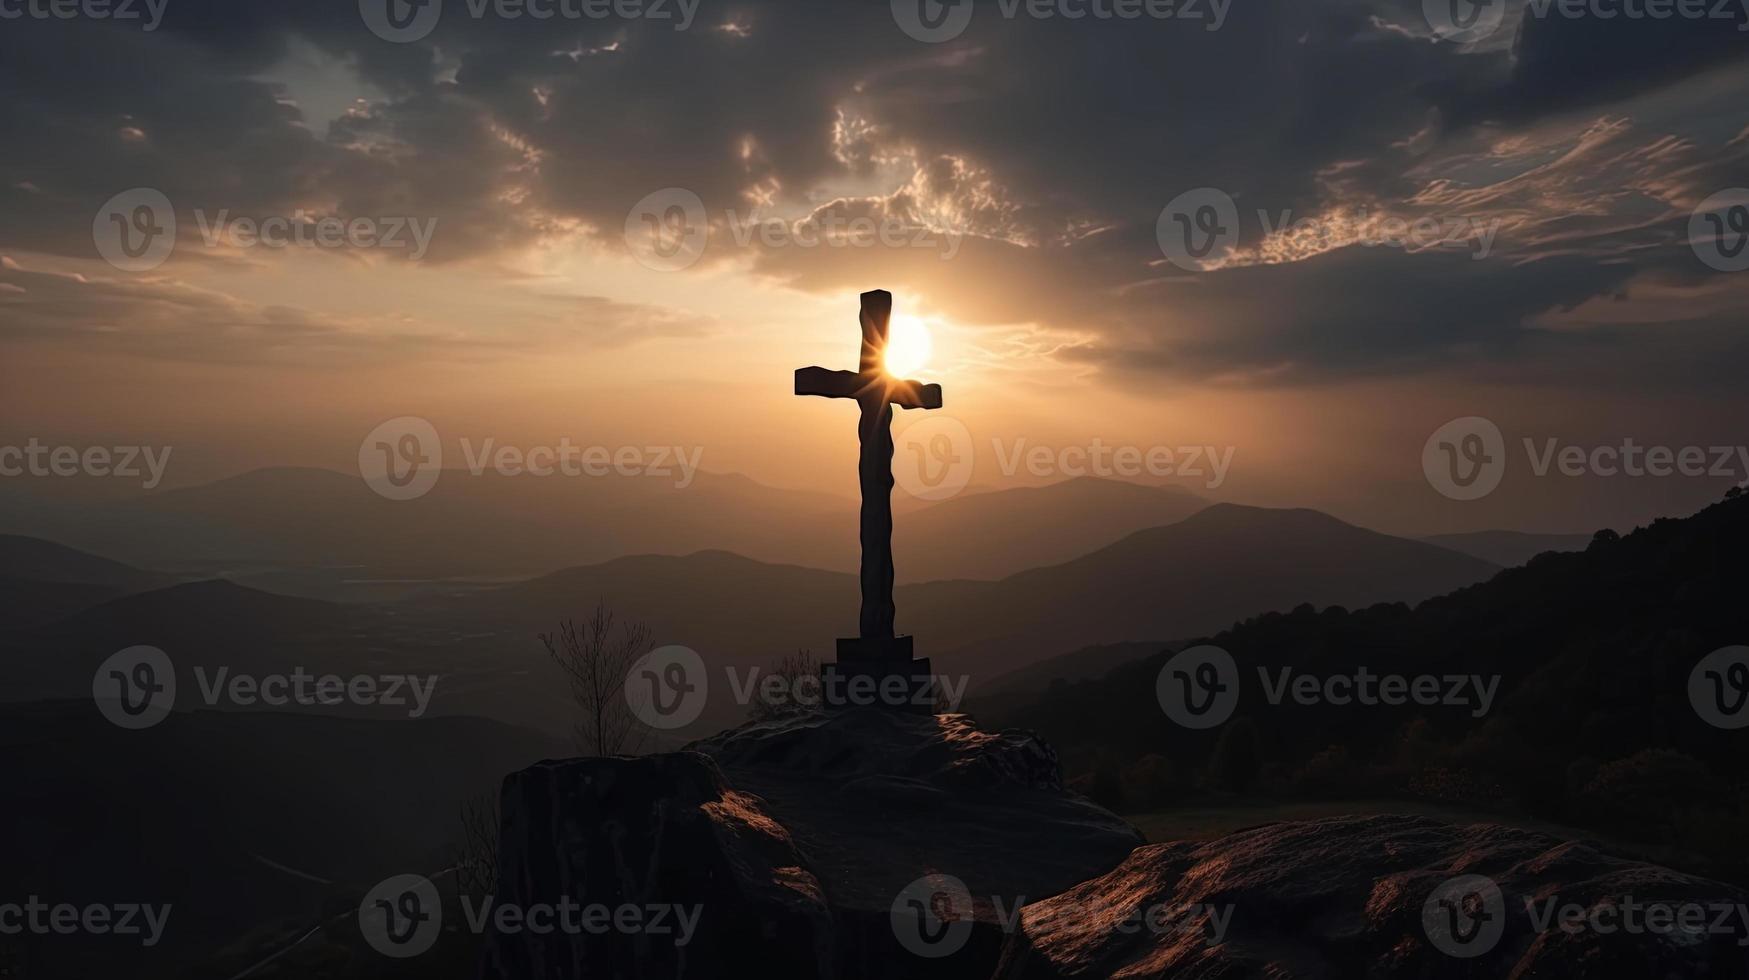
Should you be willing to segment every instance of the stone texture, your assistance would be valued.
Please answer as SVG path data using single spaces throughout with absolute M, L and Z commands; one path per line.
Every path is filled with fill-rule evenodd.
M 988 977 L 1002 949 L 1002 915 L 1116 867 L 1142 840 L 1136 831 L 1103 809 L 1063 788 L 1054 751 L 1027 732 L 982 733 L 963 715 L 928 716 L 877 709 L 843 709 L 744 726 L 667 755 L 546 762 L 509 777 L 504 788 L 500 891 L 505 902 L 551 902 L 568 895 L 583 903 L 703 903 L 700 935 L 686 950 L 616 934 L 597 937 L 500 937 L 491 944 L 484 976 L 532 980 L 583 976 L 849 978 Z M 953 921 L 970 921 L 955 942 L 921 955 L 901 941 L 893 909 L 920 879 L 944 875 L 962 881 L 972 901 Z
M 1653 934 L 1537 928 L 1524 906 L 1527 899 L 1594 908 L 1600 903 L 1702 903 L 1719 909 L 1746 901 L 1740 888 L 1601 853 L 1596 846 L 1495 825 L 1454 826 L 1421 817 L 1373 816 L 1272 824 L 1209 841 L 1153 845 L 1137 849 L 1119 868 L 1023 911 L 1020 928 L 1008 938 L 997 980 L 1056 980 L 1069 977 L 1192 978 L 1536 977 L 1749 978 L 1749 935 L 1734 909 L 1729 917 L 1732 935 Z M 1483 875 L 1499 887 L 1502 928 L 1492 945 L 1478 939 L 1466 959 L 1450 954 L 1431 941 L 1424 914 L 1427 900 L 1441 884 L 1459 875 Z M 1214 914 L 1231 909 L 1221 942 L 1214 942 Z M 1164 927 L 1117 928 L 1122 923 L 1147 923 L 1146 909 L 1161 909 L 1151 921 Z
M 645 908 L 654 903 L 699 908 L 698 931 L 685 945 L 674 935 L 629 935 L 616 931 L 491 934 L 481 975 L 526 980 L 569 980 L 573 978 L 733 978 L 762 975 L 805 978 L 833 976 L 832 925 L 819 885 L 785 831 L 755 799 L 728 787 L 711 759 L 694 752 L 681 752 L 646 757 L 546 761 L 507 777 L 503 790 L 498 902 L 523 908 L 568 898 L 579 904 Z
M 834 913 L 852 976 L 887 976 L 881 972 L 862 972 L 861 964 L 892 964 L 898 977 L 987 977 L 1004 941 L 1003 917 L 1025 903 L 1047 897 L 1115 866 L 1143 841 L 1140 834 L 1113 814 L 1064 788 L 1055 751 L 1029 731 L 984 732 L 966 714 L 918 715 L 870 708 L 804 714 L 770 723 L 743 726 L 692 746 L 716 759 L 731 783 L 759 796 L 790 832 L 817 874 Z M 919 957 L 897 940 L 893 903 L 923 876 L 946 875 L 963 883 L 970 898 L 971 934 L 940 957 Z

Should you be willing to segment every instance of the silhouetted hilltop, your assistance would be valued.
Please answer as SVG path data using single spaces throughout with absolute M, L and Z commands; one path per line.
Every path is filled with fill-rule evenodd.
M 900 581 L 910 582 L 957 578 L 998 579 L 1025 569 L 1062 563 L 1115 542 L 1141 529 L 1177 523 L 1207 505 L 1205 501 L 1180 488 L 1147 486 L 1115 480 L 1081 477 L 1043 486 L 964 494 L 906 513 L 895 525 L 895 546 Z
M 1551 551 L 1559 552 L 1583 550 L 1591 539 L 1589 535 L 1565 534 L 1539 534 L 1505 530 L 1484 531 L 1436 535 L 1420 538 L 1428 543 L 1474 556 L 1508 567 L 1524 564 L 1539 554 Z
M 17 531 L 200 577 L 228 577 L 313 597 L 359 597 L 332 579 L 520 577 L 636 554 L 680 555 L 717 548 L 771 562 L 853 571 L 857 568 L 855 473 L 845 472 L 845 496 L 766 486 L 738 473 L 683 472 L 674 463 L 668 476 L 510 475 L 445 468 L 427 494 L 410 500 L 385 500 L 356 475 L 315 468 L 280 467 L 256 470 L 204 484 L 157 491 L 61 497 L 27 488 L 0 488 L 0 531 Z M 896 538 L 900 580 L 994 578 L 1085 554 L 1138 529 L 1176 522 L 1203 505 L 1185 490 L 1081 477 L 1046 486 L 965 493 L 937 503 L 901 496 Z M 304 569 L 303 575 L 281 575 L 289 566 Z
M 1623 537 L 1603 531 L 1584 552 L 1543 554 L 1527 565 L 1418 605 L 1384 604 L 1356 611 L 1305 605 L 1286 613 L 1265 613 L 1206 640 L 1230 652 L 1238 667 L 1239 699 L 1232 721 L 1196 732 L 1168 720 L 1155 690 L 1167 653 L 1118 668 L 1100 679 L 1059 687 L 1000 721 L 1035 727 L 1087 768 L 1103 753 L 1111 766 L 1155 752 L 1163 756 L 1186 788 L 1231 782 L 1235 743 L 1243 743 L 1241 782 L 1273 791 L 1316 794 L 1408 792 L 1475 803 L 1495 801 L 1586 825 L 1630 829 L 1650 840 L 1669 838 L 1720 861 L 1742 863 L 1744 800 L 1742 759 L 1749 746 L 1749 729 L 1723 730 L 1702 720 L 1688 698 L 1690 676 L 1703 656 L 1749 637 L 1749 603 L 1742 602 L 1742 556 L 1749 547 L 1749 499 L 1732 499 L 1685 519 L 1663 519 Z M 1259 670 L 1276 682 L 1284 669 L 1322 679 L 1364 666 L 1375 674 L 1498 677 L 1493 704 L 1478 717 L 1474 705 L 1401 706 L 1270 703 Z
M 137 591 L 167 584 L 167 577 L 46 540 L 19 535 L 0 534 L 0 576 L 43 582 L 72 583 L 105 587 L 123 591 Z
M 224 581 L 193 582 L 110 600 L 43 626 L 0 636 L 0 648 L 20 673 L 10 697 L 74 697 L 89 689 L 91 670 L 110 652 L 140 644 L 159 646 L 183 669 L 201 666 L 284 672 L 297 667 L 355 672 L 362 669 L 444 674 L 458 679 L 439 690 L 441 710 L 547 725 L 560 725 L 565 701 L 535 636 L 605 600 L 624 618 L 648 622 L 657 643 L 691 645 L 712 664 L 762 668 L 801 648 L 824 654 L 857 623 L 858 589 L 855 574 L 758 561 L 718 549 L 681 556 L 643 555 L 580 566 L 507 586 L 467 589 L 394 603 L 337 603 L 283 596 Z M 995 581 L 953 580 L 902 585 L 896 593 L 900 630 L 914 634 L 940 670 L 969 676 L 974 696 L 983 681 L 1089 644 L 1163 641 L 1216 630 L 1262 610 L 1287 609 L 1301 602 L 1353 603 L 1422 598 L 1492 575 L 1494 566 L 1453 552 L 1357 528 L 1319 513 L 1220 505 L 1172 526 L 1146 529 L 1080 558 Z M 696 735 L 739 720 L 746 706 L 715 698 Z
M 30 628 L 58 620 L 125 594 L 159 587 L 168 583 L 170 577 L 147 571 L 38 538 L 15 535 L 0 535 L 0 621 L 0 631 Z
M 8 661 L 11 681 L 4 700 L 68 698 L 89 690 L 93 670 L 109 655 L 129 647 L 146 644 L 166 651 L 193 692 L 186 672 L 197 667 L 287 673 L 297 668 L 351 672 L 387 666 L 402 670 L 435 669 L 442 661 L 432 652 L 421 653 L 411 640 L 439 635 L 424 623 L 402 623 L 374 607 L 338 604 L 266 593 L 223 580 L 186 583 L 110 599 L 54 622 L 0 636 L 0 652 Z M 380 652 L 397 647 L 408 652 L 391 665 L 382 663 Z
M 1367 603 L 1392 600 L 1415 601 L 1487 578 L 1499 569 L 1489 563 L 1437 547 L 1360 528 L 1316 511 L 1272 509 L 1223 504 L 1209 507 L 1176 524 L 1143 530 L 1073 561 L 1009 576 L 989 591 L 949 590 L 919 597 L 911 615 L 952 623 L 962 618 L 990 625 L 967 637 L 963 648 L 948 644 L 954 670 L 962 663 L 1017 669 L 1046 655 L 1093 645 L 1184 638 L 1220 629 L 1263 610 L 1285 610 L 1301 603 Z
M 73 632 L 85 636 L 139 637 L 153 635 L 179 639 L 220 634 L 238 630 L 268 634 L 296 630 L 315 622 L 343 615 L 345 607 L 323 601 L 285 596 L 256 590 L 221 579 L 178 584 L 157 590 L 119 597 L 76 615 L 72 621 L 48 628 L 50 633 Z
M 1024 668 L 1000 675 L 977 691 L 980 696 L 998 695 L 1025 700 L 1056 684 L 1100 676 L 1117 667 L 1159 653 L 1162 646 L 1159 642 L 1133 642 L 1093 646 L 1046 658 Z
M 960 580 L 900 585 L 895 594 L 900 631 L 915 634 L 941 670 L 970 673 L 974 684 L 1092 643 L 1156 640 L 1206 633 L 1266 609 L 1287 609 L 1300 602 L 1368 602 L 1386 599 L 1419 599 L 1484 578 L 1498 570 L 1485 562 L 1428 545 L 1357 528 L 1320 513 L 1219 505 L 1171 526 L 1144 530 L 1073 561 L 1017 574 L 995 582 Z M 688 644 L 726 662 L 768 664 L 793 649 L 831 650 L 832 639 L 854 629 L 857 598 L 855 575 L 759 562 L 723 552 L 702 552 L 684 557 L 638 556 L 567 570 L 509 587 L 410 604 L 416 615 L 466 615 L 513 630 L 547 629 L 555 618 L 605 595 L 621 613 L 650 622 L 661 641 Z

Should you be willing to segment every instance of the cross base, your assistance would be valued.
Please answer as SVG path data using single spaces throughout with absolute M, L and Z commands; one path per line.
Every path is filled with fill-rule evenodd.
M 925 714 L 935 714 L 935 686 L 929 658 L 913 658 L 913 638 L 909 635 L 880 638 L 841 638 L 836 641 L 838 662 L 821 665 L 823 701 L 830 708 L 874 706 Z
M 914 639 L 910 634 L 890 637 L 872 637 L 840 638 L 835 642 L 838 662 L 889 663 L 901 663 L 914 660 Z

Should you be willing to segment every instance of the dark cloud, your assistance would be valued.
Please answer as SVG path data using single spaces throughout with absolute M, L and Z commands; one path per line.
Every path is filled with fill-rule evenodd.
M 90 215 L 119 189 L 156 186 L 183 208 L 262 213 L 314 205 L 344 215 L 438 218 L 429 262 L 457 262 L 555 239 L 614 249 L 631 206 L 661 187 L 689 188 L 714 218 L 711 262 L 738 261 L 803 290 L 905 282 L 965 324 L 1030 324 L 1072 338 L 1073 355 L 1107 370 L 1273 382 L 1434 368 L 1457 359 L 1542 356 L 1549 338 L 1526 324 L 1540 314 L 1629 289 L 1671 242 L 1673 215 L 1706 188 L 1740 171 L 1742 149 L 1675 129 L 1725 125 L 1716 118 L 1614 120 L 1604 141 L 1585 135 L 1582 110 L 1603 116 L 1685 79 L 1718 78 L 1747 35 L 1716 24 L 1526 20 L 1514 47 L 1477 51 L 1430 40 L 1416 4 L 1289 0 L 1235 1 L 1218 31 L 1196 21 L 1013 21 L 983 3 L 963 37 L 934 46 L 904 36 L 885 3 L 706 2 L 687 32 L 668 22 L 472 18 L 457 0 L 425 41 L 392 45 L 366 31 L 355 4 L 178 0 L 153 34 L 96 22 L 10 22 L 1 37 L 0 247 L 90 258 Z M 1500 251 L 1483 262 L 1445 252 L 1342 248 L 1194 275 L 1163 267 L 1152 226 L 1166 200 L 1197 186 L 1223 187 L 1240 202 L 1246 249 L 1271 247 L 1260 213 L 1319 218 L 1343 207 L 1503 222 Z M 725 243 L 724 211 L 750 217 L 758 207 L 779 215 L 885 216 L 956 237 L 953 259 L 928 249 L 774 249 Z M 307 118 L 281 68 L 296 45 L 311 45 L 350 70 L 363 103 L 337 120 Z M 643 315 L 608 317 L 620 329 L 672 332 L 674 324 Z M 1613 186 L 1585 190 L 1583 173 L 1619 176 Z M 1726 80 L 1727 104 L 1741 105 L 1741 83 Z
M 1453 250 L 1412 255 L 1392 246 L 1349 246 L 1298 262 L 1229 269 L 1188 282 L 1162 282 L 1132 295 L 1131 317 L 1152 319 L 1158 326 L 1135 330 L 1139 343 L 1104 342 L 1078 351 L 1077 355 L 1116 372 L 1141 372 L 1242 383 L 1302 383 L 1330 377 L 1432 372 L 1464 360 L 1502 360 L 1559 343 L 1587 343 L 1581 334 L 1557 337 L 1533 322 L 1538 315 L 1571 308 L 1591 297 L 1620 288 L 1634 273 L 1632 265 L 1600 263 L 1572 255 L 1514 264 L 1493 264 Z
M 1565 16 L 1560 12 L 1575 0 L 1525 5 L 1514 43 L 1511 75 L 1497 88 L 1451 106 L 1455 120 L 1462 122 L 1495 120 L 1520 121 L 1582 107 L 1605 105 L 1703 73 L 1749 54 L 1749 9 L 1739 0 L 1688 0 L 1680 6 L 1705 14 L 1699 17 L 1674 16 L 1679 6 L 1673 0 L 1664 17 L 1630 16 L 1624 11 L 1657 8 L 1657 4 L 1623 4 L 1616 0 L 1584 0 L 1616 16 Z

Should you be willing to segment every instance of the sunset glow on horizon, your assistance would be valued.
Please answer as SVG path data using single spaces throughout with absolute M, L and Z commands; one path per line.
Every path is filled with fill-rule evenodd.
M 1504 430 L 1566 441 L 1728 442 L 1749 280 L 1707 267 L 1691 244 L 1741 225 L 1701 207 L 1736 183 L 1749 145 L 1741 98 L 1749 66 L 1706 46 L 1679 68 L 1634 67 L 1608 91 L 1578 76 L 1572 97 L 1530 107 L 1511 94 L 1554 85 L 1491 47 L 1432 44 L 1416 11 L 1375 12 L 1338 29 L 1302 4 L 1238 12 L 1216 33 L 1164 24 L 1098 38 L 1029 20 L 982 19 L 939 45 L 906 38 L 884 5 L 827 9 L 753 4 L 725 25 L 678 31 L 628 24 L 445 21 L 416 45 L 378 42 L 351 9 L 198 22 L 173 15 L 153 34 L 49 20 L 6 35 L 21 133 L 55 118 L 74 131 L 58 145 L 15 139 L 0 159 L 0 297 L 9 424 L 69 442 L 154 439 L 179 445 L 172 486 L 280 465 L 344 469 L 372 425 L 408 414 L 505 445 L 555 439 L 704 444 L 707 468 L 832 492 L 815 459 L 841 461 L 833 412 L 797 413 L 784 382 L 796 365 L 856 366 L 858 293 L 894 293 L 888 372 L 951 387 L 945 411 L 976 437 L 978 482 L 997 486 L 1043 479 L 994 457 L 992 441 L 1037 447 L 1225 445 L 1237 450 L 1232 478 L 1202 494 L 1267 506 L 1319 505 L 1347 519 L 1396 530 L 1594 526 L 1679 510 L 1711 494 L 1690 484 L 1643 482 L 1613 501 L 1564 502 L 1551 482 L 1465 510 L 1406 495 L 1428 432 L 1493 405 Z M 101 83 L 45 86 L 29 67 L 84 64 L 94 41 L 108 46 Z M 1528 24 L 1515 42 L 1538 58 L 1563 49 L 1550 25 Z M 149 93 L 220 92 L 190 129 L 184 106 Z M 1269 66 L 1245 86 L 1212 85 L 1237 63 Z M 1070 69 L 1047 79 L 1014 69 L 1048 62 Z M 648 137 L 607 143 L 581 134 L 636 132 Z M 1278 93 L 1320 110 L 1302 120 Z

